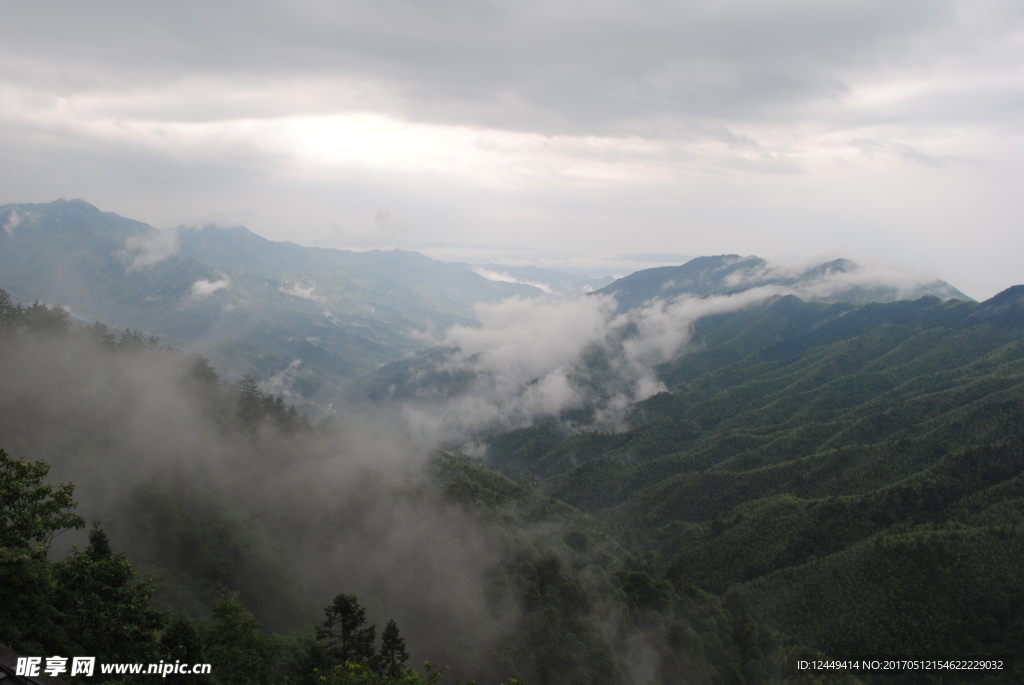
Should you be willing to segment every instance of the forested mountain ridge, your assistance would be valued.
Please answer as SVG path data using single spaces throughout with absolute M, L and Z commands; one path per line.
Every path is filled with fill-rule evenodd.
M 62 304 L 84 320 L 102 320 L 117 330 L 129 325 L 204 354 L 220 369 L 236 375 L 247 373 L 268 383 L 274 375 L 278 391 L 301 403 L 325 388 L 328 403 L 338 382 L 408 355 L 423 346 L 422 335 L 441 331 L 452 324 L 472 322 L 472 304 L 517 295 L 534 296 L 542 291 L 529 285 L 489 280 L 475 273 L 469 265 L 446 264 L 403 250 L 361 252 L 305 247 L 290 243 L 269 241 L 241 227 L 225 229 L 210 226 L 163 231 L 98 209 L 80 199 L 47 203 L 0 206 L 0 272 L 14 299 Z
M 217 368 L 231 375 L 249 374 L 305 411 L 319 416 L 343 394 L 340 387 L 388 363 L 399 363 L 396 372 L 453 326 L 477 324 L 476 306 L 516 296 L 534 297 L 548 291 L 580 293 L 604 282 L 548 269 L 444 263 L 404 250 L 354 252 L 269 241 L 243 228 L 185 227 L 164 231 L 99 209 L 81 200 L 60 200 L 45 204 L 0 205 L 0 268 L 5 286 L 16 299 L 63 304 L 81 321 L 102 320 L 115 329 L 131 326 L 207 356 Z M 599 292 L 614 295 L 623 311 L 657 298 L 733 293 L 770 284 L 787 288 L 810 300 L 862 302 L 912 298 L 929 293 L 944 298 L 970 299 L 944 282 L 892 284 L 890 275 L 874 275 L 843 259 L 791 274 L 755 257 L 700 257 L 679 266 L 643 270 L 608 285 Z
M 707 296 L 740 292 L 748 289 L 772 285 L 790 288 L 807 300 L 861 304 L 916 299 L 926 296 L 969 301 L 969 297 L 944 281 L 938 280 L 930 282 L 912 279 L 899 285 L 893 274 L 875 274 L 846 259 L 838 259 L 809 268 L 797 269 L 781 269 L 756 256 L 741 257 L 734 254 L 695 258 L 681 265 L 645 269 L 619 279 L 595 292 L 615 296 L 620 310 L 629 310 L 655 298 L 671 298 L 683 295 Z
M 753 616 L 830 654 L 1019 654 L 1024 640 L 1024 443 L 1024 287 L 1015 286 L 982 303 L 924 298 L 918 301 L 863 305 L 806 303 L 788 296 L 763 307 L 706 317 L 695 324 L 694 351 L 658 368 L 659 378 L 671 389 L 633 406 L 627 430 L 611 434 L 587 431 L 585 423 L 556 421 L 486 439 L 488 463 L 511 475 L 540 481 L 540 490 L 609 521 L 641 532 L 667 569 L 709 591 L 729 594 Z
M 427 656 L 485 685 L 515 676 L 529 683 L 636 685 L 643 683 L 857 682 L 840 674 L 821 679 L 793 669 L 795 655 L 807 649 L 678 577 L 665 578 L 631 541 L 631 535 L 497 473 L 402 439 L 391 417 L 341 416 L 313 425 L 248 379 L 223 383 L 204 358 L 187 355 L 131 330 L 115 336 L 102 324 L 72 324 L 68 311 L 44 305 L 17 306 L 0 290 L 0 461 L 0 508 L 5 536 L 0 551 L 0 596 L 6 611 L 0 638 L 27 655 L 94 654 L 103 662 L 176 660 L 213 663 L 210 678 L 167 677 L 168 682 L 223 684 L 437 683 L 434 675 L 387 677 L 385 656 L 404 667 L 393 623 L 400 626 L 414 665 Z M 86 517 L 104 522 L 63 559 L 55 547 L 50 562 L 28 532 L 5 525 L 26 494 L 70 518 L 52 520 L 53 529 L 82 526 Z M 356 612 L 346 593 L 357 593 L 366 613 L 358 633 L 372 648 L 341 652 L 330 638 L 343 628 L 331 623 L 331 608 Z M 73 492 L 60 485 L 58 500 L 39 485 L 48 477 L 77 484 Z M 390 617 L 378 650 L 369 625 L 383 626 Z M 86 625 L 81 606 L 104 618 Z

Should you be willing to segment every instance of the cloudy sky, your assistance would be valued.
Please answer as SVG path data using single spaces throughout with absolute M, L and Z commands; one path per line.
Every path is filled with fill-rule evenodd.
M 980 299 L 1024 279 L 1021 181 L 1024 177 L 1024 5 L 1010 0 L 805 0 L 689 2 L 654 0 L 535 1 L 443 0 L 137 2 L 108 0 L 36 2 L 0 1 L 0 204 L 81 197 L 100 207 L 162 227 L 205 222 L 243 224 L 268 238 L 335 247 L 410 247 L 443 259 L 604 268 L 623 274 L 641 263 L 628 255 L 754 254 L 781 259 L 840 256 L 930 272 Z

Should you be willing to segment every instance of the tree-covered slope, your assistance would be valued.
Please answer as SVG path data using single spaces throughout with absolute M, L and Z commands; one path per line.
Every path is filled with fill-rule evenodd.
M 210 678 L 168 682 L 241 683 L 394 683 L 378 677 L 385 645 L 340 654 L 323 639 L 324 606 L 351 593 L 365 608 L 366 625 L 400 624 L 412 665 L 426 658 L 450 666 L 454 675 L 492 685 L 514 677 L 534 685 L 854 682 L 839 675 L 823 679 L 793 670 L 795 655 L 808 649 L 677 575 L 664 575 L 627 527 L 608 523 L 466 459 L 436 452 L 403 436 L 397 416 L 345 415 L 313 425 L 247 378 L 224 383 L 204 359 L 182 353 L 131 331 L 115 337 L 102 325 L 73 325 L 66 310 L 39 305 L 20 307 L 0 297 L 0 466 L 0 599 L 17 608 L 0 623 L 0 639 L 29 656 L 93 653 L 102 660 L 210 662 L 215 666 Z M 67 528 L 100 518 L 104 529 L 52 546 L 49 560 L 27 535 L 7 535 L 11 513 L 34 483 L 11 483 L 21 464 L 36 464 L 40 474 L 75 485 L 76 515 L 56 524 Z M 106 616 L 97 630 L 74 630 L 83 605 Z M 411 676 L 401 682 L 438 682 L 430 676 Z
M 983 303 L 924 300 L 862 306 L 816 304 L 785 297 L 765 307 L 705 318 L 697 323 L 691 352 L 659 368 L 659 376 L 671 390 L 634 405 L 621 432 L 596 432 L 577 422 L 554 421 L 487 439 L 489 463 L 511 475 L 536 481 L 545 493 L 640 532 L 663 567 L 714 593 L 731 593 L 756 618 L 832 654 L 1000 654 L 1020 650 L 1024 557 L 1018 543 L 1024 530 L 1024 453 L 1020 444 L 1024 417 L 1024 288 L 1016 286 Z
M 399 250 L 362 252 L 307 247 L 267 240 L 241 227 L 225 229 L 210 226 L 162 231 L 99 209 L 81 200 L 0 206 L 0 267 L 5 287 L 17 299 L 62 304 L 84 320 L 101 320 L 118 330 L 130 325 L 203 354 L 225 371 L 270 382 L 297 401 L 314 397 L 323 388 L 325 403 L 332 400 L 338 383 L 410 354 L 423 347 L 422 335 L 473 320 L 472 304 L 517 295 L 531 296 L 542 292 L 528 285 L 487 280 L 465 265 L 441 263 L 418 253 Z
M 756 256 L 718 255 L 695 258 L 681 265 L 645 269 L 619 279 L 596 292 L 615 296 L 621 310 L 631 309 L 655 298 L 670 298 L 685 295 L 706 296 L 739 292 L 747 289 L 772 285 L 789 288 L 798 292 L 805 298 L 826 302 L 846 302 L 858 304 L 916 299 L 926 296 L 969 301 L 969 297 L 944 281 L 923 281 L 914 278 L 904 284 L 894 283 L 892 277 L 873 274 L 847 259 L 838 259 L 809 268 L 785 269 L 771 265 L 765 260 Z

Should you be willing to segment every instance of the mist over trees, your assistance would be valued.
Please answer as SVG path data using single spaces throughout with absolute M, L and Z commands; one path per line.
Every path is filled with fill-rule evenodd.
M 50 463 L 52 476 L 75 483 L 80 513 L 103 522 L 103 534 L 67 558 L 83 562 L 97 555 L 130 561 L 141 577 L 152 577 L 152 606 L 186 612 L 152 633 L 163 649 L 199 653 L 230 663 L 232 651 L 210 636 L 221 626 L 252 636 L 256 625 L 223 602 L 235 602 L 269 633 L 295 632 L 275 658 L 283 673 L 295 663 L 330 667 L 331 661 L 316 661 L 315 636 L 302 632 L 338 592 L 356 593 L 387 641 L 372 656 L 366 653 L 351 663 L 387 672 L 409 655 L 408 665 L 429 660 L 450 667 L 452 674 L 489 683 L 516 676 L 530 682 L 634 682 L 678 671 L 680 654 L 655 645 L 705 611 L 718 619 L 692 628 L 720 647 L 688 656 L 707 673 L 728 672 L 735 658 L 730 618 L 710 595 L 691 599 L 666 586 L 662 593 L 670 614 L 649 625 L 652 610 L 622 594 L 620 572 L 645 575 L 645 563 L 601 525 L 486 470 L 433 451 L 396 430 L 399 418 L 380 414 L 341 416 L 313 425 L 256 388 L 250 378 L 223 383 L 205 360 L 161 346 L 158 340 L 130 331 L 114 337 L 100 325 L 73 325 L 55 309 L 38 305 L 31 320 L 12 304 L 6 308 L 0 389 L 0 439 L 19 460 Z M 56 318 L 68 323 L 57 327 L 34 324 Z M 207 625 L 189 629 L 181 616 Z M 55 569 L 64 549 L 51 549 Z M 185 641 L 170 645 L 167 630 Z M 83 544 L 80 538 L 62 536 L 61 542 Z M 16 635 L 7 637 L 17 647 L 26 647 Z
M 1019 289 L 982 303 L 921 301 L 867 306 L 808 304 L 792 298 L 696 318 L 692 335 L 699 348 L 656 369 L 668 390 L 631 406 L 624 431 L 597 430 L 597 413 L 577 410 L 517 431 L 487 437 L 471 457 L 439 452 L 408 430 L 400 407 L 353 408 L 315 424 L 246 377 L 224 382 L 208 362 L 132 329 L 114 335 L 102 323 L 78 324 L 60 307 L 16 305 L 0 290 L 0 408 L 5 534 L 0 562 L 12 616 L 0 638 L 25 653 L 92 651 L 125 660 L 187 659 L 215 664 L 213 674 L 179 682 L 222 682 L 386 683 L 407 678 L 539 683 L 638 683 L 855 682 L 860 675 L 795 671 L 795 656 L 938 649 L 955 654 L 1015 654 L 1019 647 L 1021 454 L 1018 442 L 1022 322 Z M 10 503 L 29 497 L 48 503 L 42 518 L 27 520 Z M 106 606 L 107 626 L 84 620 Z

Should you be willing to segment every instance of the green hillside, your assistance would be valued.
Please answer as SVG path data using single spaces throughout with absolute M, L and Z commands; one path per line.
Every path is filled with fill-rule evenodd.
M 42 557 L 8 525 L 0 562 L 6 605 L 18 608 L 0 636 L 22 650 L 118 649 L 74 627 L 76 601 L 96 601 L 88 583 L 73 581 L 92 559 L 154 579 L 127 596 L 150 626 L 133 637 L 146 659 L 162 658 L 187 642 L 224 667 L 244 632 L 264 654 L 258 682 L 317 682 L 314 667 L 342 684 L 382 670 L 375 649 L 357 653 L 332 651 L 314 631 L 332 597 L 358 596 L 370 624 L 400 624 L 414 664 L 428 658 L 483 684 L 515 677 L 529 683 L 898 683 L 1019 682 L 1019 673 L 812 674 L 794 669 L 798 657 L 1023 657 L 1024 625 L 1024 285 L 980 303 L 932 298 L 884 304 L 808 303 L 793 297 L 696 321 L 689 353 L 657 368 L 667 391 L 631 406 L 619 431 L 597 430 L 585 410 L 487 438 L 484 461 L 435 451 L 404 434 L 401 413 L 377 404 L 314 425 L 248 377 L 224 383 L 209 364 L 130 330 L 116 337 L 103 326 L 74 324 L 65 309 L 0 301 L 0 445 L 14 458 L 51 464 L 54 480 L 75 482 L 80 516 L 104 524 L 63 561 Z M 16 503 L 18 478 L 2 480 Z M 178 618 L 150 613 L 150 608 L 176 610 Z
M 730 596 L 757 619 L 832 655 L 1019 654 L 1024 641 L 1024 557 L 1021 543 L 1024 520 L 1024 287 L 1016 286 L 983 303 L 929 299 L 862 306 L 806 303 L 788 296 L 765 307 L 702 319 L 695 327 L 695 351 L 657 369 L 670 390 L 634 405 L 622 432 L 596 432 L 579 423 L 556 421 L 486 439 L 489 463 L 510 475 L 537 480 L 542 491 L 612 523 L 636 530 L 666 574 L 688 579 L 707 591 Z
M 663 575 L 628 528 L 599 519 L 488 469 L 408 440 L 393 415 L 353 414 L 314 424 L 246 377 L 230 383 L 221 380 L 204 358 L 180 352 L 133 330 L 115 336 L 102 325 L 74 325 L 67 311 L 43 305 L 18 306 L 0 289 L 0 608 L 0 641 L 29 656 L 95 654 L 100 662 L 211 663 L 214 671 L 199 679 L 170 675 L 170 683 L 287 685 L 439 683 L 440 672 L 423 659 L 451 667 L 451 675 L 492 685 L 514 678 L 531 685 L 646 685 L 775 683 L 857 683 L 842 674 L 819 677 L 794 670 L 795 658 L 812 650 L 677 575 Z M 341 648 L 331 637 L 346 629 L 360 648 Z M 92 532 L 54 540 L 62 529 L 79 529 L 93 520 Z M 151 682 L 99 675 L 76 682 Z M 350 608 L 334 624 L 324 607 Z

